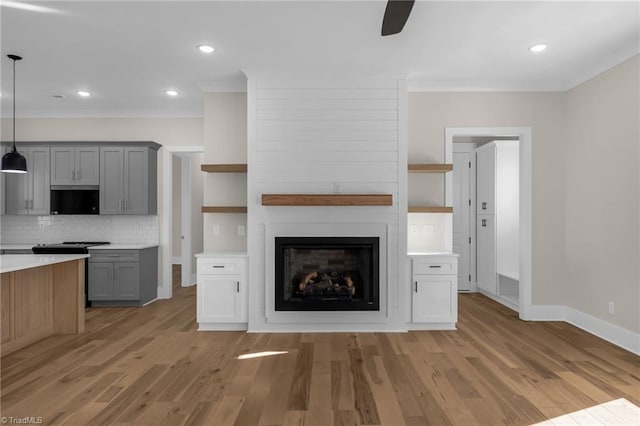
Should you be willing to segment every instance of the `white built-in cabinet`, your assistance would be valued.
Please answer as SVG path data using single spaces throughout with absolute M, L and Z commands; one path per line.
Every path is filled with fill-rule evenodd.
M 234 252 L 224 253 L 203 253 L 196 255 L 197 259 L 197 321 L 199 325 L 199 330 L 247 330 L 248 314 L 248 259 L 246 253 L 238 253 Z
M 411 322 L 408 328 L 413 329 L 454 329 L 457 321 L 458 302 L 457 283 L 457 254 L 427 254 L 425 255 L 411 255 L 411 275 L 412 279 L 411 292 Z
M 476 249 L 478 258 L 476 265 L 476 272 L 477 286 L 487 292 L 494 294 L 497 292 L 496 249 L 495 215 L 477 215 L 476 222 Z
M 476 203 L 476 213 L 477 253 L 476 257 L 477 286 L 481 292 L 514 309 L 518 307 L 519 291 L 518 287 L 519 255 L 519 146 L 518 141 L 503 140 L 490 142 L 476 149 Z
M 51 147 L 51 185 L 99 185 L 99 146 L 80 146 L 55 146 Z
M 28 172 L 26 174 L 8 173 L 4 176 L 5 190 L 5 213 L 11 215 L 46 215 L 50 214 L 50 150 L 49 146 L 19 146 L 18 144 L 17 149 L 27 159 L 27 168 Z

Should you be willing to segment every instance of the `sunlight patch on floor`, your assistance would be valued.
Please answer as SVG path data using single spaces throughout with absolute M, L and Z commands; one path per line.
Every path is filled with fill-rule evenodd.
M 270 356 L 289 353 L 287 352 L 289 351 L 265 351 L 263 352 L 251 353 L 240 355 L 236 358 L 240 360 L 256 358 Z
M 621 398 L 561 416 L 538 423 L 532 426 L 589 425 L 633 425 L 640 426 L 640 408 L 627 400 L 623 398 Z

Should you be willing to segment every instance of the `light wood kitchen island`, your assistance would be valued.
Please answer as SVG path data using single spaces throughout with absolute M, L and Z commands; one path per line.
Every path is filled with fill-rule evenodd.
M 0 255 L 0 353 L 4 356 L 37 341 L 55 334 L 78 334 L 84 332 L 84 289 L 85 271 L 84 264 L 87 254 L 62 255 L 34 255 Z

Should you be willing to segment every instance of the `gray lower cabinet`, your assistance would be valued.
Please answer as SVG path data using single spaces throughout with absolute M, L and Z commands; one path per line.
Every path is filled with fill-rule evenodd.
M 139 306 L 155 299 L 157 295 L 158 277 L 157 273 L 158 263 L 158 251 L 157 247 L 136 250 L 90 250 L 90 256 L 88 264 L 88 296 L 93 306 Z

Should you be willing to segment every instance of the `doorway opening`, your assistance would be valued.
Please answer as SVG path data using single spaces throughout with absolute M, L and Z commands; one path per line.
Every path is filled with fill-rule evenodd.
M 195 284 L 195 253 L 202 250 L 202 220 L 199 208 L 202 204 L 202 182 L 192 177 L 198 172 L 204 150 L 203 146 L 165 146 L 163 150 L 163 180 L 161 231 L 161 271 L 162 281 L 158 289 L 158 298 L 171 298 L 173 293 L 172 287 L 173 265 L 176 261 L 181 267 L 180 282 L 183 287 Z
M 453 238 L 454 252 L 460 253 L 460 270 L 464 272 L 459 275 L 459 288 L 468 291 L 478 291 L 477 280 L 478 266 L 476 261 L 478 252 L 477 242 L 480 236 L 477 232 L 478 221 L 476 202 L 468 200 L 476 200 L 475 164 L 475 148 L 490 141 L 510 139 L 518 141 L 518 190 L 519 194 L 517 218 L 519 228 L 516 241 L 518 254 L 516 260 L 518 274 L 515 280 L 513 276 L 501 277 L 496 274 L 496 287 L 501 285 L 513 291 L 510 304 L 507 299 L 497 300 L 506 305 L 517 310 L 521 319 L 530 319 L 531 314 L 532 226 L 531 218 L 532 214 L 531 202 L 532 196 L 532 171 L 531 157 L 532 147 L 531 127 L 474 127 L 472 128 L 447 128 L 445 132 L 445 162 L 454 164 L 454 169 L 463 170 L 465 166 L 470 170 L 455 175 L 451 173 L 445 177 L 445 200 L 448 205 L 452 205 L 460 213 L 457 218 L 454 212 Z M 472 244 L 468 243 L 470 237 Z M 481 291 L 490 296 L 486 291 Z

